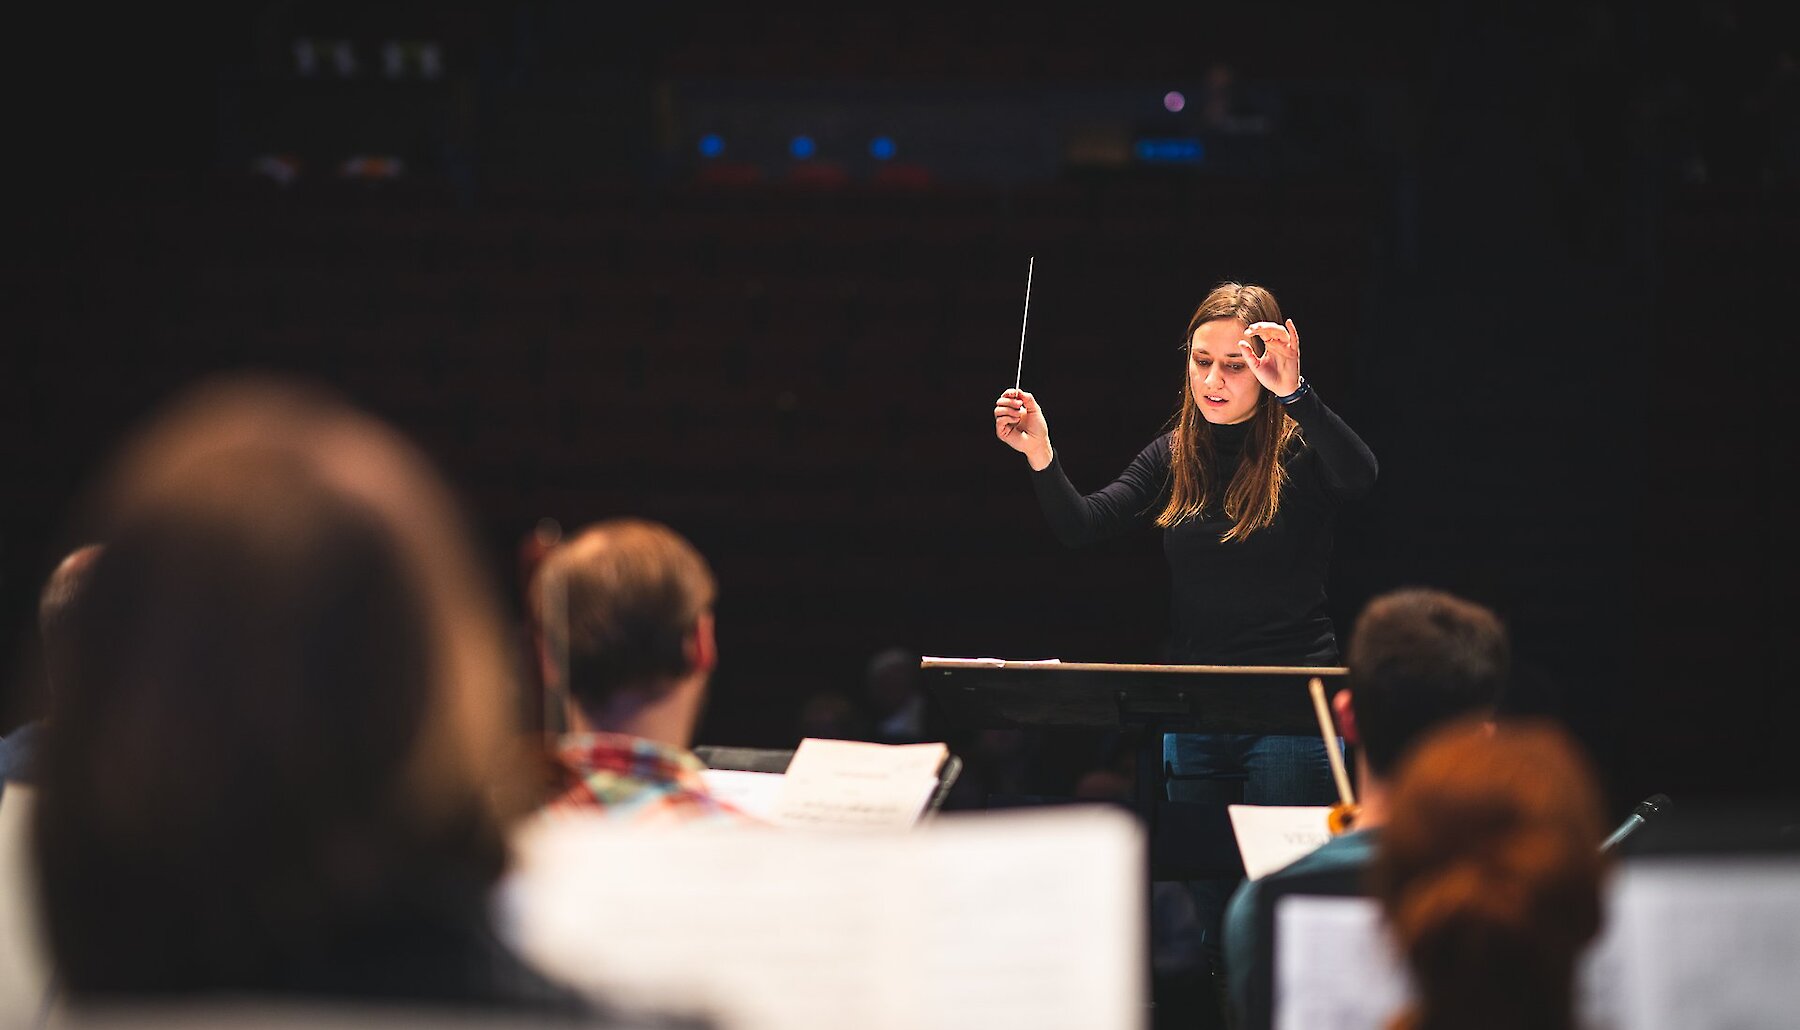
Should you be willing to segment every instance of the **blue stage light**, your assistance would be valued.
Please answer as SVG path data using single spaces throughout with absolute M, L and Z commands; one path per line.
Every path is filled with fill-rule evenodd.
M 699 153 L 706 158 L 714 158 L 720 156 L 726 147 L 722 136 L 710 133 L 701 137 L 699 144 Z
M 1172 164 L 1201 164 L 1205 158 L 1203 143 L 1198 138 L 1188 137 L 1160 138 L 1140 138 L 1135 142 L 1134 151 L 1138 160 L 1147 163 Z
M 894 157 L 897 152 L 897 146 L 892 138 L 885 136 L 879 136 L 872 140 L 869 148 L 870 154 L 878 160 L 885 161 Z
M 816 150 L 815 142 L 810 136 L 800 135 L 793 138 L 790 143 L 790 155 L 796 159 L 804 160 L 812 157 Z

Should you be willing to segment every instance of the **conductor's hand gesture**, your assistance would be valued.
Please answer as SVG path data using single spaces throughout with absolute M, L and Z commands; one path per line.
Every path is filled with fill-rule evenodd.
M 1246 329 L 1243 349 L 1246 362 L 1262 386 L 1279 397 L 1290 395 L 1298 389 L 1300 374 L 1299 336 L 1293 321 L 1289 318 L 1284 325 L 1272 322 L 1259 322 L 1252 324 Z M 1260 355 L 1250 345 L 1251 336 L 1259 337 L 1265 346 Z
M 1008 389 L 996 400 L 994 411 L 996 436 L 1010 447 L 1024 454 L 1034 471 L 1041 471 L 1050 465 L 1053 455 L 1049 439 L 1047 422 L 1041 408 L 1031 393 L 1016 389 Z

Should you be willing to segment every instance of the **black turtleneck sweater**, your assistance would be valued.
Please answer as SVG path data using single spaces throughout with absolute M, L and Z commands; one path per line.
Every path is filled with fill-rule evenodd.
M 1171 575 L 1171 661 L 1187 664 L 1333 665 L 1340 657 L 1327 609 L 1325 586 L 1339 504 L 1366 494 L 1377 479 L 1377 461 L 1365 443 L 1321 401 L 1315 388 L 1285 409 L 1300 424 L 1301 445 L 1286 458 L 1287 478 L 1274 524 L 1236 542 L 1219 539 L 1232 525 L 1217 500 L 1198 518 L 1164 530 L 1164 549 Z M 1168 499 L 1171 481 L 1169 433 L 1148 444 L 1113 483 L 1085 497 L 1071 484 L 1058 458 L 1032 477 L 1038 500 L 1056 536 L 1069 546 L 1081 545 L 1154 523 Z M 1220 493 L 1239 463 L 1250 424 L 1211 427 L 1219 474 Z

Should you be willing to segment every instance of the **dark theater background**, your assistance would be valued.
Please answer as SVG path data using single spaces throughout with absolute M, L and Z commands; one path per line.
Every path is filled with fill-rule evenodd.
M 520 544 L 544 518 L 568 527 L 623 513 L 661 519 L 692 538 L 717 567 L 722 660 L 700 742 L 791 747 L 802 716 L 861 696 L 865 662 L 879 650 L 1099 661 L 1156 660 L 1166 622 L 1166 569 L 1153 531 L 1082 552 L 1062 549 L 1038 513 L 1022 460 L 993 439 L 990 402 L 1013 378 L 1028 260 L 1036 259 L 1023 383 L 1043 400 L 1076 483 L 1098 489 L 1159 431 L 1177 399 L 1182 326 L 1207 287 L 1226 278 L 1268 283 L 1303 330 L 1307 376 L 1380 456 L 1381 483 L 1341 521 L 1331 590 L 1341 637 L 1369 597 L 1402 584 L 1441 586 L 1494 606 L 1511 626 L 1522 666 L 1513 705 L 1566 719 L 1596 755 L 1618 814 L 1653 790 L 1681 799 L 1792 796 L 1797 688 L 1790 663 L 1792 408 L 1774 357 L 1793 341 L 1787 305 L 1800 233 L 1800 71 L 1792 20 L 1746 4 L 1364 5 L 1305 2 L 1151 6 L 473 2 L 368 5 L 295 1 L 133 10 L 27 3 L 10 28 L 0 315 L 0 611 L 11 660 L 0 731 L 33 714 L 31 613 L 42 578 L 69 547 L 78 494 L 132 426 L 182 386 L 219 369 L 290 370 L 325 381 L 418 439 L 458 485 L 514 603 Z M 1044 793 L 1066 792 L 1092 741 L 1039 744 Z

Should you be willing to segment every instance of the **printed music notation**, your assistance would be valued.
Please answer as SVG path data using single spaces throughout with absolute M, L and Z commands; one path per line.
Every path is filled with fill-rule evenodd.
M 783 778 L 772 816 L 776 825 L 801 828 L 907 828 L 917 823 L 938 783 L 938 775 L 950 753 L 944 743 L 901 745 L 809 738 L 801 742 Z

